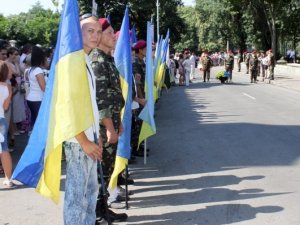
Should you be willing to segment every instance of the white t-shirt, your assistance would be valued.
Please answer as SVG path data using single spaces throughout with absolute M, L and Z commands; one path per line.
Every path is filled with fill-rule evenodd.
M 9 92 L 7 86 L 5 86 L 1 84 L 0 85 L 0 118 L 5 118 L 4 113 L 4 109 L 3 105 L 5 100 L 6 100 L 9 95 Z
M 85 133 L 87 137 L 90 141 L 94 141 L 94 130 L 96 133 L 97 138 L 99 138 L 100 125 L 99 124 L 99 113 L 96 98 L 96 81 L 94 73 L 90 65 L 90 60 L 88 56 L 86 54 L 85 56 L 87 68 L 87 73 L 90 90 L 90 93 L 93 111 L 94 117 L 95 120 L 93 125 L 85 131 Z M 71 139 L 67 141 L 69 142 L 78 143 L 78 142 L 75 137 Z
M 192 63 L 190 59 L 186 58 L 183 63 L 184 68 L 187 73 L 189 73 L 191 71 L 191 67 Z
M 39 74 L 44 74 L 43 71 L 43 69 L 39 67 L 34 67 L 36 68 L 31 68 L 28 74 L 29 84 L 30 84 L 29 93 L 26 98 L 26 100 L 33 101 L 42 101 L 42 100 L 44 93 L 41 89 L 37 80 L 37 77 L 35 77 Z

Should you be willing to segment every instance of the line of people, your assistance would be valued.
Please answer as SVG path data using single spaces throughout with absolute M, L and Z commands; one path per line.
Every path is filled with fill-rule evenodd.
M 109 190 L 108 186 L 114 167 L 119 136 L 124 132 L 121 120 L 121 110 L 124 105 L 124 101 L 121 90 L 120 75 L 115 65 L 113 56 L 118 36 L 108 20 L 104 18 L 98 18 L 91 14 L 85 14 L 80 17 L 84 51 L 86 55 L 86 65 L 93 108 L 98 144 L 94 144 L 94 138 L 92 127 L 63 143 L 63 147 L 66 163 L 66 176 L 64 210 L 64 223 L 73 225 L 92 224 L 107 224 L 107 221 L 124 221 L 128 217 L 126 213 L 114 213 L 112 209 L 125 209 L 125 190 L 122 186 L 125 182 L 125 173 L 121 173 L 118 180 L 118 187 L 115 192 Z M 31 48 L 26 52 L 25 56 L 21 55 L 16 62 L 20 60 L 24 63 L 24 72 L 20 74 L 19 91 L 21 84 L 25 86 L 21 93 L 24 100 L 18 104 L 24 104 L 24 116 L 27 108 L 30 113 L 30 127 L 26 131 L 30 132 L 35 122 L 43 97 L 47 80 L 44 70 L 48 68 L 48 61 L 45 53 L 40 47 L 30 46 Z M 132 46 L 133 58 L 132 131 L 131 141 L 132 153 L 130 163 L 135 163 L 137 157 L 143 157 L 144 144 L 138 145 L 138 140 L 142 124 L 142 120 L 137 117 L 146 103 L 145 96 L 145 75 L 146 71 L 145 60 L 147 43 L 140 39 Z M 1 142 L 1 150 L 0 154 L 4 171 L 6 177 L 4 185 L 11 188 L 14 184 L 11 180 L 12 162 L 7 143 L 7 135 L 8 129 L 4 114 L 7 109 L 12 106 L 13 97 L 13 85 L 9 84 L 10 77 L 13 73 L 3 67 L 10 68 L 9 64 L 0 59 L 0 106 L 0 132 L 5 140 Z M 98 160 L 101 160 L 105 183 L 105 194 L 102 190 Z M 129 176 L 126 181 L 130 186 L 135 181 Z M 0 53 L 4 55 L 6 48 L 2 48 Z M 155 50 L 155 45 L 153 45 L 153 57 Z M 110 208 L 107 215 L 106 206 Z M 19 56 L 19 51 L 14 54 Z M 132 195 L 131 190 L 127 194 Z

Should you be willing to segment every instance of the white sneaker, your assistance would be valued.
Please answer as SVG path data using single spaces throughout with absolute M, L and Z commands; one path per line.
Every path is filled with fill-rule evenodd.
M 10 180 L 4 180 L 3 183 L 3 185 L 7 187 L 7 188 L 11 188 L 15 186 L 15 184 Z

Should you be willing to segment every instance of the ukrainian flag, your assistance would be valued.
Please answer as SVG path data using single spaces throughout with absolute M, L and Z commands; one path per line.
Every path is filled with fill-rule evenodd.
M 94 121 L 86 69 L 85 56 L 83 49 L 82 36 L 79 21 L 79 12 L 76 0 L 65 0 L 60 22 L 56 48 L 45 92 L 37 120 L 34 127 L 27 146 L 13 174 L 13 179 L 17 180 L 31 187 L 35 187 L 37 191 L 44 196 L 51 198 L 57 204 L 59 200 L 61 167 L 62 143 L 90 127 Z
M 130 44 L 135 44 L 137 41 L 136 33 L 135 26 L 133 26 L 131 30 L 131 41 L 132 43 Z
M 153 85 L 154 83 L 153 78 L 153 72 L 152 51 L 151 24 L 149 21 L 147 24 L 147 36 L 146 69 L 146 77 L 145 81 L 146 97 L 147 102 L 140 114 L 139 116 L 143 121 L 142 127 L 141 130 L 139 137 L 139 145 L 144 140 L 150 136 L 154 135 L 156 132 L 156 128 L 154 118 L 154 106 Z
M 168 49 L 169 43 L 169 29 L 166 36 L 166 37 L 163 42 L 163 46 L 161 59 L 161 63 L 159 67 L 159 70 L 156 77 L 156 81 L 158 93 L 158 97 L 160 94 L 160 92 L 164 82 L 164 79 L 166 67 L 166 57 Z
M 115 64 L 120 74 L 121 85 L 123 98 L 125 99 L 125 105 L 121 113 L 121 117 L 124 129 L 123 134 L 119 137 L 117 149 L 117 153 L 114 170 L 110 180 L 109 186 L 110 190 L 114 190 L 117 185 L 117 180 L 118 176 L 125 168 L 131 155 L 131 125 L 132 111 L 131 107 L 132 99 L 132 60 L 130 41 L 130 33 L 128 12 L 128 8 L 126 8 L 125 14 L 123 19 L 119 37 L 116 46 L 114 57 Z
M 156 49 L 155 56 L 155 60 L 153 70 L 153 74 L 155 81 L 155 85 L 153 93 L 154 97 L 155 102 L 158 98 L 157 89 L 157 83 L 156 83 L 159 71 L 159 70 L 161 63 L 161 54 L 162 44 L 163 42 L 162 37 L 160 37 L 157 44 Z

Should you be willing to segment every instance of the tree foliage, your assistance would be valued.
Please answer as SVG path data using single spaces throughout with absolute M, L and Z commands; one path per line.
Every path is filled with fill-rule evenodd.
M 294 48 L 299 40 L 300 34 L 299 22 L 300 13 L 299 15 L 300 4 L 299 0 L 214 0 L 196 0 L 196 16 L 199 21 L 198 30 L 199 47 L 212 50 L 225 48 L 227 39 L 231 48 L 239 49 L 243 50 L 247 48 L 252 48 L 266 50 L 272 48 L 275 55 L 278 47 L 278 37 L 280 36 L 281 40 L 292 40 L 294 44 Z
M 95 0 L 98 5 L 97 14 L 101 17 L 105 17 L 110 16 L 111 22 L 115 30 L 120 29 L 126 5 L 130 6 L 129 7 L 129 14 L 130 18 L 131 26 L 135 25 L 137 35 L 138 39 L 146 39 L 146 29 L 147 21 L 150 21 L 152 17 L 154 23 L 156 28 L 156 20 L 157 12 L 156 1 L 140 0 L 113 0 L 109 1 L 101 0 Z M 180 17 L 177 12 L 177 6 L 182 5 L 181 0 L 159 0 L 159 22 L 160 34 L 166 35 L 168 29 L 170 29 L 170 38 L 172 42 L 180 41 L 180 35 L 184 27 L 184 22 Z M 92 11 L 92 0 L 79 0 L 81 14 Z M 155 38 L 157 35 L 155 33 Z
M 55 45 L 58 28 L 59 22 L 59 16 L 58 12 L 54 13 L 50 10 L 43 9 L 41 5 L 37 3 L 26 13 L 21 13 L 18 15 L 14 15 L 6 17 L 0 16 L 0 38 L 11 40 L 12 39 L 17 41 L 20 46 L 28 42 L 35 44 L 40 44 L 43 46 L 51 46 Z

